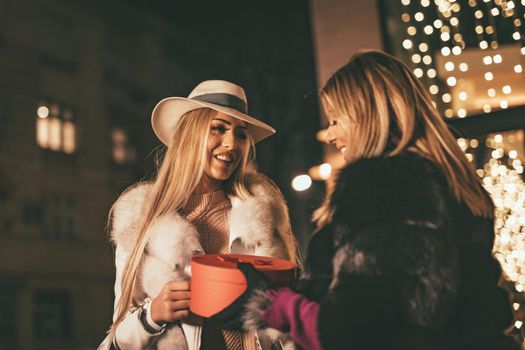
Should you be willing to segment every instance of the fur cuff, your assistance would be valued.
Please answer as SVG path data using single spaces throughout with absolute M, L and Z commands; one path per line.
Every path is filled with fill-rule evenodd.
M 243 326 L 244 330 L 249 331 L 253 331 L 263 329 L 267 327 L 265 321 L 263 317 L 263 313 L 268 310 L 273 300 L 273 296 L 271 291 L 258 289 L 253 292 L 245 306 L 245 311 L 242 317 Z

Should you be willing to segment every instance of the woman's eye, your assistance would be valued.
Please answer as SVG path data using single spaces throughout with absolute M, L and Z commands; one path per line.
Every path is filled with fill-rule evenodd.
M 222 125 L 214 125 L 216 126 L 211 126 L 211 128 L 212 132 L 217 133 L 222 133 L 226 132 L 226 128 Z
M 328 125 L 330 126 L 334 126 L 338 123 L 337 122 L 336 120 L 329 120 L 329 121 Z
M 237 137 L 238 138 L 242 140 L 246 140 L 247 139 L 247 135 L 246 132 L 241 131 L 243 132 L 238 132 L 236 133 Z

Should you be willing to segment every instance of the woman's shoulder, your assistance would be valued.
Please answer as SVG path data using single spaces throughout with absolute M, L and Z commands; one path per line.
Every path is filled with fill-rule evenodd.
M 114 204 L 112 210 L 114 215 L 118 215 L 124 213 L 129 213 L 131 212 L 136 213 L 141 211 L 148 197 L 151 192 L 153 186 L 153 182 L 140 182 L 130 186 L 123 191 Z
M 248 186 L 250 190 L 254 196 L 260 199 L 264 199 L 273 200 L 282 198 L 282 194 L 279 188 L 276 183 L 267 176 L 259 172 L 252 171 L 246 174 L 246 181 Z
M 118 198 L 111 208 L 109 225 L 111 240 L 116 244 L 123 243 L 135 236 L 133 236 L 130 232 L 136 230 L 145 207 L 144 206 L 153 186 L 153 182 L 140 182 L 127 188 Z
M 446 181 L 441 171 L 433 162 L 415 154 L 404 154 L 399 156 L 384 158 L 373 158 L 360 160 L 343 168 L 338 177 L 337 189 L 342 190 L 354 190 L 360 188 L 371 190 L 377 187 L 388 190 L 394 190 L 409 191 L 415 189 L 422 190 L 429 186 L 433 186 L 437 185 L 446 186 Z
M 332 197 L 332 206 L 340 213 L 342 208 L 345 215 L 356 216 L 364 219 L 371 215 L 386 216 L 384 215 L 402 216 L 408 213 L 418 216 L 434 216 L 438 215 L 437 211 L 445 210 L 446 204 L 451 198 L 450 191 L 442 173 L 437 166 L 430 161 L 415 154 L 404 154 L 397 157 L 365 159 L 349 165 L 340 172 L 335 190 Z
M 143 182 L 138 182 L 126 188 L 120 195 L 116 202 L 116 203 L 140 199 L 144 200 L 148 195 L 150 193 L 153 186 L 153 182 L 149 181 L 141 181 Z
M 413 153 L 405 153 L 400 155 L 391 157 L 362 159 L 343 168 L 340 174 L 341 178 L 348 177 L 361 177 L 364 179 L 368 178 L 371 181 L 385 180 L 383 181 L 397 181 L 401 183 L 408 179 L 412 181 L 421 177 L 421 176 L 434 178 L 441 177 L 441 172 L 437 166 L 431 161 L 423 157 Z

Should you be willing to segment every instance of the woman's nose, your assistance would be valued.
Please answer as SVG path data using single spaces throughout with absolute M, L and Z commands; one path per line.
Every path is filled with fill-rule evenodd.
M 227 132 L 223 135 L 222 140 L 222 146 L 228 149 L 235 149 L 236 145 L 236 143 L 235 136 L 233 132 Z
M 334 143 L 336 139 L 333 133 L 328 129 L 325 136 L 325 143 L 330 144 Z

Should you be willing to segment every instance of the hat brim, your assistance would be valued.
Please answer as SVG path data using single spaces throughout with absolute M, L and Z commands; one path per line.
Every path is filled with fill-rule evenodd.
M 170 97 L 162 100 L 156 105 L 152 113 L 151 121 L 153 129 L 156 135 L 165 145 L 169 145 L 172 139 L 178 121 L 180 117 L 190 111 L 201 108 L 209 108 L 221 112 L 245 122 L 247 129 L 254 141 L 256 143 L 270 136 L 275 133 L 275 129 L 263 122 L 239 111 L 235 109 L 214 104 L 182 97 Z

